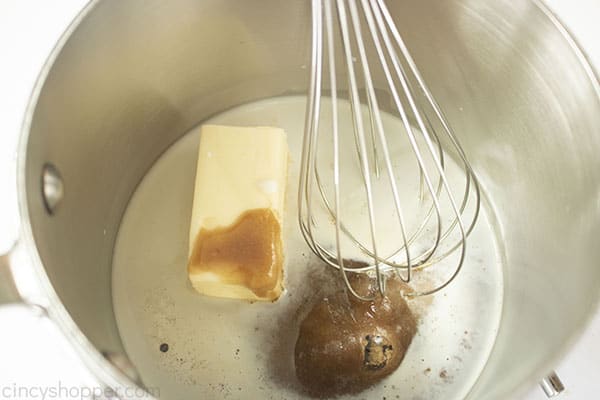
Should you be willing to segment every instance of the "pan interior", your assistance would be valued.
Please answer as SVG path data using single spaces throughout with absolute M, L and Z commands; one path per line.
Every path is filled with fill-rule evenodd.
M 299 319 L 298 309 L 315 291 L 331 285 L 331 275 L 305 245 L 296 222 L 296 197 L 306 97 L 295 96 L 268 99 L 242 105 L 213 117 L 205 123 L 247 126 L 279 126 L 287 131 L 290 154 L 284 230 L 286 251 L 286 292 L 276 303 L 250 303 L 201 296 L 193 290 L 187 279 L 188 232 L 194 185 L 199 129 L 195 128 L 168 149 L 147 173 L 130 201 L 120 227 L 113 257 L 112 296 L 117 323 L 125 349 L 138 370 L 146 387 L 159 391 L 162 398 L 177 399 L 208 398 L 301 398 L 306 396 L 294 377 L 293 352 Z M 412 307 L 420 317 L 419 330 L 402 365 L 390 378 L 360 394 L 359 398 L 444 399 L 465 397 L 484 367 L 495 340 L 500 320 L 503 295 L 503 270 L 496 239 L 491 228 L 489 210 L 484 209 L 470 240 L 464 269 L 450 287 L 433 296 L 412 301 Z M 385 123 L 400 125 L 400 121 L 388 115 Z

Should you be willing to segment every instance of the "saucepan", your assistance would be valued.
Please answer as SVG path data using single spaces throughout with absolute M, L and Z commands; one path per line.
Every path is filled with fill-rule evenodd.
M 184 370 L 195 371 L 192 379 L 173 380 L 160 394 L 164 398 L 193 398 L 196 388 L 208 383 L 204 370 L 218 370 L 232 360 L 208 360 L 203 369 L 188 363 L 193 349 L 177 347 L 165 337 L 148 347 L 157 354 L 142 355 L 132 343 L 152 343 L 136 314 L 121 313 L 113 292 L 124 283 L 115 281 L 113 270 L 122 222 L 136 191 L 145 189 L 141 183 L 154 164 L 190 130 L 216 115 L 267 99 L 301 98 L 306 92 L 310 45 L 310 1 L 177 0 L 109 1 L 91 0 L 65 32 L 41 72 L 25 116 L 18 155 L 17 186 L 20 211 L 20 237 L 13 251 L 1 258 L 2 302 L 29 302 L 44 308 L 102 386 L 152 389 Z M 593 70 L 569 33 L 541 2 L 528 0 L 403 0 L 388 3 L 410 51 L 462 143 L 481 182 L 485 212 L 495 238 L 498 266 L 502 282 L 501 301 L 488 353 L 461 396 L 470 399 L 514 399 L 520 392 L 545 376 L 578 337 L 597 308 L 600 292 L 600 200 L 600 88 Z M 212 392 L 212 397 L 252 397 L 226 380 Z M 247 383 L 268 397 L 282 397 L 270 384 L 267 380 Z M 173 362 L 153 369 L 147 364 L 181 351 Z M 35 277 L 35 288 L 24 291 L 19 277 L 26 273 Z M 136 222 L 150 231 L 155 220 L 151 210 Z M 400 385 L 387 389 L 398 398 L 426 398 L 406 395 Z M 190 343 L 204 334 L 202 326 L 186 334 Z M 156 203 L 164 203 L 174 189 L 167 185 Z M 164 308 L 152 311 L 177 310 L 178 302 L 169 303 L 166 292 Z M 475 304 L 485 301 L 485 291 L 468 300 Z M 436 370 L 429 379 L 453 378 Z M 232 330 L 225 320 L 219 329 Z M 289 132 L 291 142 L 300 134 Z M 128 334 L 122 320 L 130 321 Z M 462 341 L 466 355 L 470 343 Z M 183 215 L 190 204 L 181 204 Z M 132 278 L 132 294 L 138 280 Z M 157 338 L 167 328 L 156 330 Z M 235 374 L 246 374 L 242 367 Z

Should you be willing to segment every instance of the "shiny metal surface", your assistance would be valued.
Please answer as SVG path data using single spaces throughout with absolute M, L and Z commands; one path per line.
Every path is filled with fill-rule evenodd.
M 42 194 L 45 207 L 49 214 L 54 214 L 54 213 L 62 200 L 64 196 L 64 186 L 61 175 L 54 165 L 50 164 L 46 164 L 43 168 L 42 173 Z
M 6 254 L 0 254 L 0 305 L 21 302 L 21 298 L 13 277 L 13 273 L 11 269 L 10 258 L 10 252 Z
M 438 104 L 430 92 L 399 33 L 384 1 L 363 0 L 359 9 L 355 2 L 314 0 L 312 4 L 312 62 L 298 199 L 298 216 L 301 230 L 310 249 L 328 265 L 338 269 L 345 285 L 354 296 L 363 300 L 374 300 L 355 291 L 348 279 L 348 270 L 373 273 L 380 293 L 385 293 L 385 279 L 391 271 L 407 283 L 411 281 L 413 272 L 434 265 L 456 251 L 460 253 L 453 271 L 444 282 L 413 292 L 411 297 L 434 294 L 448 285 L 458 274 L 465 260 L 467 235 L 472 231 L 479 214 L 480 200 L 479 186 L 463 149 Z M 336 64 L 336 50 L 344 55 L 340 59 L 347 83 L 354 131 L 356 162 L 360 167 L 364 197 L 353 200 L 366 203 L 367 221 L 351 229 L 342 221 L 345 215 L 340 198 L 349 194 L 341 194 L 341 175 L 350 173 L 340 168 L 340 142 Z M 387 86 L 378 91 L 392 97 L 393 113 L 401 118 L 412 155 L 402 154 L 405 158 L 414 156 L 417 166 L 419 188 L 413 195 L 420 198 L 418 208 L 425 210 L 422 220 L 414 227 L 407 226 L 406 215 L 420 212 L 414 209 L 407 210 L 398 189 L 408 183 L 407 172 L 396 166 L 388 144 L 398 132 L 386 130 L 383 125 L 380 104 L 384 99 L 375 92 L 373 77 L 378 70 L 384 75 Z M 333 192 L 330 196 L 323 187 L 318 164 L 320 123 L 331 134 L 334 153 L 325 152 L 325 160 L 333 159 Z M 397 237 L 395 250 L 385 255 L 378 251 L 378 240 L 382 239 L 375 211 L 375 207 L 393 210 L 393 214 L 384 217 L 397 219 L 397 228 L 391 235 Z M 354 244 L 371 262 L 363 268 L 344 267 L 349 257 L 342 252 L 342 235 Z M 331 121 L 321 121 L 322 86 L 324 71 L 328 71 L 332 114 Z M 322 223 L 334 225 L 335 249 L 331 252 L 312 232 Z M 456 154 L 461 167 L 459 184 L 448 182 L 445 162 L 450 154 Z M 389 180 L 389 189 L 385 196 L 376 196 L 372 181 Z M 313 211 L 318 206 L 312 202 L 321 204 L 328 212 L 324 221 Z M 366 108 L 361 106 L 359 82 L 366 92 Z M 366 242 L 356 238 L 357 231 L 370 232 Z M 475 209 L 470 213 L 466 212 L 467 202 Z M 369 61 L 367 52 L 378 55 Z M 393 207 L 384 207 L 385 202 L 393 203 Z M 442 196 L 447 202 L 446 208 L 442 206 Z M 444 241 L 453 243 L 443 248 Z
M 541 381 L 540 385 L 542 389 L 548 398 L 556 397 L 565 390 L 565 388 L 562 382 L 556 373 L 553 371 L 546 377 Z
M 24 123 L 19 160 L 19 191 L 22 220 L 21 244 L 27 248 L 41 289 L 50 304 L 48 311 L 102 383 L 114 387 L 134 384 L 101 356 L 98 350 L 123 351 L 112 313 L 110 290 L 110 269 L 113 246 L 121 215 L 133 190 L 153 161 L 184 132 L 211 114 L 251 100 L 287 93 L 303 93 L 307 83 L 305 70 L 310 48 L 310 11 L 308 2 L 244 1 L 147 0 L 122 2 L 92 1 L 65 34 L 41 75 Z M 441 105 L 478 174 L 484 202 L 496 215 L 497 234 L 503 243 L 506 291 L 502 321 L 494 350 L 469 399 L 512 399 L 520 388 L 541 378 L 575 339 L 598 304 L 600 280 L 600 249 L 595 242 L 600 233 L 600 104 L 598 84 L 580 51 L 553 17 L 535 1 L 407 0 L 388 4 L 404 40 L 431 91 Z M 48 216 L 40 194 L 40 173 L 48 161 L 59 169 L 69 192 L 54 216 Z M 375 88 L 386 88 L 385 76 L 374 76 Z
M 128 357 L 123 354 L 111 352 L 102 352 L 102 355 L 116 368 L 134 382 L 139 385 L 141 385 L 141 380 L 139 374 L 137 370 L 128 358 Z

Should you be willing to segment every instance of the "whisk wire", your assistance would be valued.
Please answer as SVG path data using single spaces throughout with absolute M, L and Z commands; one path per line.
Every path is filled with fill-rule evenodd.
M 369 106 L 369 114 L 375 122 L 375 130 L 378 135 L 379 141 L 382 147 L 386 169 L 390 184 L 394 202 L 395 212 L 397 216 L 401 233 L 402 240 L 404 244 L 403 248 L 407 259 L 407 278 L 400 277 L 407 282 L 410 281 L 412 272 L 412 265 L 405 227 L 404 219 L 394 171 L 392 165 L 388 143 L 385 135 L 379 106 L 375 92 L 372 80 L 366 53 L 362 38 L 357 37 L 358 47 L 359 52 L 364 75 L 365 86 L 367 90 L 367 95 Z M 358 12 L 355 2 L 350 2 L 350 8 L 355 27 L 355 31 L 360 32 L 358 20 Z M 376 32 L 370 29 L 371 34 L 376 35 Z M 377 43 L 375 35 L 372 39 Z M 368 17 L 367 22 L 369 23 Z
M 406 75 L 398 62 L 396 53 L 391 51 L 391 58 L 411 110 L 419 127 L 428 150 L 443 184 L 444 188 L 448 195 L 448 199 L 454 212 L 461 236 L 460 240 L 463 244 L 460 248 L 460 258 L 456 270 L 447 281 L 434 290 L 417 293 L 424 295 L 440 290 L 449 284 L 459 272 L 464 262 L 466 247 L 466 232 L 457 206 L 449 186 L 439 159 L 433 147 L 430 133 L 417 107 L 413 94 L 408 85 Z M 387 25 L 395 39 L 404 57 L 411 68 L 411 72 L 428 99 L 432 104 L 432 98 L 413 61 L 390 16 L 384 1 L 371 0 L 371 4 L 376 14 L 380 9 L 386 17 Z M 438 212 L 438 232 L 436 238 L 436 248 L 439 243 L 441 228 L 441 222 L 439 216 L 439 200 L 433 195 L 434 191 L 428 172 L 424 167 L 420 152 L 411 129 L 409 138 L 417 157 L 429 191 L 432 195 L 432 199 Z M 403 109 L 396 95 L 394 98 L 398 111 Z M 441 114 L 436 113 L 446 129 L 447 125 Z M 410 125 L 404 113 L 402 118 L 406 125 Z M 380 25 L 385 39 L 387 31 Z M 389 80 L 390 87 L 395 93 L 395 88 Z M 389 45 L 388 50 L 393 49 Z
M 298 220 L 301 232 L 307 244 L 314 253 L 318 255 L 318 247 L 312 234 L 312 224 L 306 221 L 311 221 L 310 190 L 309 177 L 311 173 L 310 167 L 312 164 L 310 161 L 319 124 L 319 118 L 318 111 L 320 108 L 321 92 L 321 81 L 322 77 L 321 73 L 316 73 L 322 69 L 322 17 L 320 12 L 312 12 L 312 37 L 311 70 L 307 102 L 307 109 L 305 117 L 305 130 L 301 158 L 301 165 L 303 166 L 300 171 L 299 181 L 298 202 Z M 312 0 L 312 11 L 320 9 L 321 0 Z
M 355 292 L 348 278 L 341 249 L 341 225 L 340 202 L 339 146 L 338 116 L 337 101 L 337 88 L 335 76 L 335 49 L 333 40 L 332 13 L 331 0 L 325 0 L 325 11 L 327 42 L 327 51 L 330 68 L 331 105 L 332 111 L 333 154 L 334 163 L 333 168 L 334 192 L 334 200 L 335 208 L 333 218 L 335 222 L 336 248 L 337 259 L 339 263 L 339 269 L 345 284 L 350 290 L 353 295 L 361 298 L 364 297 Z M 317 182 L 320 192 L 322 198 L 324 195 L 318 174 L 316 174 Z
M 432 289 L 416 290 L 411 296 L 429 295 L 443 289 L 457 276 L 465 261 L 467 237 L 473 229 L 479 214 L 480 196 L 478 182 L 464 152 L 438 104 L 423 80 L 383 0 L 360 0 L 360 7 L 378 62 L 372 65 L 382 71 L 394 109 L 398 114 L 419 172 L 419 205 L 424 201 L 428 192 L 431 203 L 427 208 L 423 220 L 408 233 L 398 186 L 398 178 L 393 164 L 386 131 L 369 61 L 359 8 L 354 0 L 313 0 L 311 71 L 298 199 L 299 205 L 298 217 L 301 231 L 311 250 L 328 265 L 339 270 L 350 293 L 363 300 L 373 299 L 356 292 L 348 278 L 348 272 L 373 272 L 379 292 L 384 294 L 387 271 L 392 271 L 406 282 L 411 282 L 413 270 L 419 270 L 437 263 L 455 251 L 460 250 L 457 263 L 450 277 Z M 336 39 L 334 33 L 334 10 L 338 24 L 341 53 L 347 79 L 353 138 L 366 204 L 370 246 L 363 244 L 342 220 L 340 153 L 340 130 L 336 60 Z M 329 74 L 329 87 L 331 91 L 331 124 L 322 128 L 331 130 L 333 141 L 333 206 L 319 173 L 318 159 L 319 125 L 324 63 L 324 40 Z M 399 245 L 390 255 L 381 256 L 378 251 L 378 225 L 375 208 L 382 196 L 375 197 L 372 179 L 380 179 L 380 160 L 388 177 L 394 213 L 400 232 Z M 443 144 L 435 129 L 439 125 L 459 161 L 466 178 L 461 202 L 457 202 L 446 175 Z M 316 239 L 317 219 L 313 211 L 314 184 L 323 208 L 332 220 L 335 231 L 335 250 L 329 250 Z M 373 261 L 368 266 L 356 268 L 347 267 L 341 244 L 344 237 Z M 359 70 L 364 85 L 368 115 L 370 152 L 368 148 L 357 76 Z M 430 220 L 434 216 L 434 234 L 430 244 L 413 254 L 412 247 L 431 226 Z M 469 225 L 462 221 L 472 193 L 476 198 Z M 451 215 L 449 223 L 442 218 L 443 210 L 440 202 L 442 194 L 449 205 Z M 439 251 L 442 243 L 455 234 L 456 229 L 458 234 L 457 240 Z M 432 163 L 433 169 L 429 170 L 425 157 Z M 395 261 L 402 252 L 404 261 Z M 437 175 L 435 185 L 431 172 Z M 433 124 L 428 111 L 435 118 Z
M 378 260 L 376 231 L 377 232 L 373 203 L 373 199 L 372 184 L 370 174 L 369 160 L 367 156 L 366 144 L 362 114 L 360 110 L 359 96 L 354 67 L 354 60 L 352 50 L 350 44 L 350 36 L 345 5 L 344 1 L 337 1 L 337 6 L 342 42 L 343 53 L 346 59 L 346 63 L 350 88 L 350 100 L 353 110 L 354 133 L 357 139 L 358 145 L 357 151 L 360 162 L 366 196 L 372 249 L 376 276 L 380 293 L 384 292 L 384 283 L 381 274 L 380 263 Z M 351 16 L 358 43 L 362 42 L 361 32 L 358 21 L 352 13 Z M 364 71 L 366 75 L 368 72 L 368 66 L 363 65 Z M 350 7 L 355 6 L 354 2 L 349 2 Z

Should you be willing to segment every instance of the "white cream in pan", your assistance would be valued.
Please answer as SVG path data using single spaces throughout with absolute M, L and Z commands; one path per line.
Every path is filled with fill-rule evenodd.
M 297 227 L 297 188 L 304 121 L 305 97 L 280 97 L 247 104 L 222 113 L 202 123 L 244 126 L 275 126 L 283 128 L 287 133 L 290 155 L 283 233 L 285 249 L 285 291 L 276 303 L 249 302 L 202 296 L 192 288 L 187 276 L 188 238 L 200 128 L 192 130 L 167 150 L 148 172 L 133 196 L 122 221 L 114 253 L 112 288 L 115 313 L 125 349 L 138 370 L 145 385 L 159 392 L 162 399 L 292 399 L 305 397 L 294 375 L 293 354 L 298 324 L 297 308 L 317 289 L 331 284 L 326 268 L 308 249 Z M 354 397 L 360 399 L 443 399 L 464 397 L 479 375 L 493 346 L 501 315 L 503 288 L 502 266 L 488 211 L 485 207 L 471 236 L 463 270 L 449 287 L 432 297 L 413 300 L 411 304 L 420 316 L 418 331 L 402 364 L 390 378 Z M 384 122 L 392 129 L 402 130 L 400 121 L 387 115 Z M 450 257 L 438 267 L 442 273 L 454 259 Z M 353 212 L 347 212 L 345 219 L 352 225 Z M 160 344 L 168 344 L 168 352 L 161 351 Z M 347 105 L 339 112 L 348 113 Z

